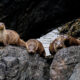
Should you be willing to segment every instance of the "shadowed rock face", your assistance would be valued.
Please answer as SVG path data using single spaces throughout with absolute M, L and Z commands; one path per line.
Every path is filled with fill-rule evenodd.
M 51 80 L 79 80 L 80 78 L 80 45 L 79 47 L 77 46 L 75 47 L 65 48 L 61 50 L 57 53 L 56 54 L 54 57 L 54 59 L 51 65 L 50 70 Z
M 44 34 L 50 30 L 51 28 L 55 28 L 54 25 L 59 25 L 57 24 L 62 23 L 67 20 L 73 19 L 74 17 L 78 17 L 80 13 L 79 13 L 78 9 L 80 6 L 80 2 L 79 4 L 78 0 L 77 1 L 73 0 L 37 0 L 39 1 L 35 0 L 37 1 L 29 0 L 0 0 L 0 21 L 2 21 L 6 24 L 7 28 L 13 29 L 17 31 L 24 40 L 26 40 L 30 38 L 33 38 L 38 37 L 43 34 Z
M 38 54 L 33 55 L 29 55 L 26 50 L 25 48 L 21 48 L 12 46 L 7 46 L 1 49 L 0 50 L 0 80 L 49 80 L 50 77 L 49 72 L 49 67 L 50 67 L 48 63 L 47 63 L 45 59 L 41 58 Z

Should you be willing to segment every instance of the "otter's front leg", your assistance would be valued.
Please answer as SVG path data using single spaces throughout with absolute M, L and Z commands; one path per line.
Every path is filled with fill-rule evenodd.
M 8 42 L 4 40 L 3 43 L 6 47 L 8 44 Z
M 7 34 L 3 41 L 3 43 L 5 46 L 9 45 L 8 42 L 8 36 Z

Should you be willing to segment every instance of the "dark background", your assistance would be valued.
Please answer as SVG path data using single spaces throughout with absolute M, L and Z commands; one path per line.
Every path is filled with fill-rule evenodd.
M 17 31 L 24 40 L 26 40 L 30 38 L 36 38 L 41 36 L 54 29 L 58 26 L 60 26 L 60 25 L 65 23 L 66 22 L 76 18 L 80 17 L 80 5 L 79 0 L 34 0 L 36 1 L 32 0 L 0 0 L 0 21 L 5 23 L 5 24 L 8 29 L 12 29 Z

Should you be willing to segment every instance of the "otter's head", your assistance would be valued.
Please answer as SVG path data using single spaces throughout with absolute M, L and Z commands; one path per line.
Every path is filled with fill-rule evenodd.
M 3 31 L 5 28 L 5 24 L 1 22 L 0 23 L 0 31 Z
M 55 52 L 56 52 L 61 49 L 64 48 L 64 44 L 63 40 L 59 39 L 57 39 L 54 44 L 54 46 Z
M 32 41 L 28 41 L 27 44 L 27 49 L 28 53 L 34 54 L 35 52 L 36 54 L 37 47 L 37 43 L 35 41 L 31 40 Z

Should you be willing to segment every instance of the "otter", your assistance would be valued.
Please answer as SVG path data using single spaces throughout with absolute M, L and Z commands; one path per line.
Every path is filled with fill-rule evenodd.
M 44 48 L 41 42 L 35 39 L 29 39 L 26 43 L 26 48 L 28 52 L 28 53 L 32 54 L 39 53 L 41 55 L 39 56 L 45 57 L 46 55 Z
M 52 42 L 51 44 L 50 42 L 49 50 L 52 55 L 53 55 L 59 50 L 63 48 L 69 47 L 72 46 L 80 45 L 80 40 L 68 35 L 62 35 L 60 36 L 53 41 Z
M 6 29 L 5 24 L 1 22 L 0 23 L 0 43 L 3 43 L 5 45 L 9 45 L 10 44 L 14 45 L 25 46 L 25 41 L 24 41 L 21 39 L 20 38 L 19 34 L 15 31 L 14 30 L 10 30 Z

